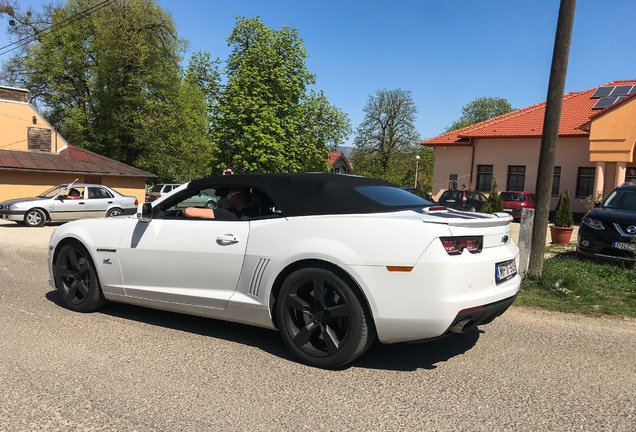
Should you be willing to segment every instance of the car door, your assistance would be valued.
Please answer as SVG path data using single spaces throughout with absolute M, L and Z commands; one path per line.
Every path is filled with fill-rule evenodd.
M 79 192 L 79 196 L 74 197 L 67 194 L 68 191 L 63 194 L 56 197 L 53 201 L 51 208 L 51 212 L 50 216 L 52 221 L 66 221 L 86 218 L 86 209 L 85 188 L 81 187 L 75 187 L 71 189 Z
M 246 220 L 225 221 L 213 219 L 204 220 L 177 218 L 156 218 L 148 222 L 139 222 L 130 225 L 123 235 L 119 246 L 120 263 L 126 295 L 160 301 L 214 308 L 225 308 L 229 299 L 236 289 L 242 267 L 248 239 L 250 222 Z
M 114 198 L 111 193 L 104 188 L 100 187 L 91 187 L 86 188 L 88 189 L 88 198 L 86 201 L 86 217 L 90 218 L 105 217 L 106 215 L 106 211 L 114 204 Z

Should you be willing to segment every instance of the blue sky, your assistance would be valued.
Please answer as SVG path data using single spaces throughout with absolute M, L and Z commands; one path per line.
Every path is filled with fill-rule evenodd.
M 235 25 L 235 16 L 254 17 L 258 15 L 265 25 L 278 29 L 284 26 L 296 27 L 309 56 L 307 66 L 317 77 L 316 88 L 324 91 L 330 102 L 348 114 L 355 129 L 363 119 L 363 109 L 370 95 L 381 89 L 402 89 L 411 91 L 418 110 L 416 126 L 422 139 L 434 137 L 460 117 L 462 107 L 480 96 L 507 98 L 514 108 L 522 108 L 545 100 L 547 91 L 559 4 L 558 0 L 448 0 L 444 1 L 406 0 L 363 0 L 347 1 L 323 0 L 155 0 L 159 5 L 171 13 L 181 37 L 190 41 L 190 53 L 201 49 L 225 61 L 230 51 L 226 41 Z M 633 20 L 636 15 L 636 0 L 578 0 L 577 5 L 565 92 L 586 90 L 614 80 L 636 79 L 636 58 L 633 54 L 636 32 Z M 0 46 L 7 45 L 6 19 L 0 19 Z M 21 6 L 39 8 L 50 1 L 20 0 Z M 0 61 L 9 59 L 5 54 Z

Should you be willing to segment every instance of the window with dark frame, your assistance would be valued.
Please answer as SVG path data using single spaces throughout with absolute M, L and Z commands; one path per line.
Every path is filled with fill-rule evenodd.
M 558 196 L 559 194 L 560 182 L 561 171 L 561 167 L 560 166 L 556 166 L 555 165 L 554 170 L 551 195 L 554 196 Z
M 592 195 L 593 193 L 595 174 L 595 168 L 585 167 L 579 167 L 578 170 L 577 183 L 576 194 L 576 198 L 585 198 Z
M 477 185 L 476 190 L 481 191 L 490 191 L 491 189 L 492 181 L 493 165 L 478 165 L 477 176 Z
M 525 174 L 526 166 L 508 166 L 508 174 L 507 191 L 516 191 L 520 192 L 524 190 L 525 182 Z
M 633 168 L 627 168 L 626 171 L 625 182 L 636 184 L 636 167 L 631 167 Z

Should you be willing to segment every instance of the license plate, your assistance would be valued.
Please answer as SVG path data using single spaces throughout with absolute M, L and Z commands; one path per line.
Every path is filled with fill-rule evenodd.
M 496 282 L 499 283 L 503 282 L 515 276 L 517 271 L 515 260 L 504 261 L 506 262 L 497 263 L 495 269 L 496 275 Z
M 636 243 L 631 243 L 613 242 L 611 246 L 617 249 L 626 250 L 636 252 Z
M 508 212 L 512 212 L 514 210 L 510 208 L 504 208 L 504 211 Z

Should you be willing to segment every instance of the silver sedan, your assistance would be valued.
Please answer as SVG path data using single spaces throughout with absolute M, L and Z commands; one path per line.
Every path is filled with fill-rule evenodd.
M 41 226 L 48 222 L 65 221 L 88 218 L 116 216 L 123 213 L 135 211 L 138 204 L 136 197 L 125 196 L 110 188 L 102 185 L 71 183 L 56 186 L 35 197 L 9 200 L 0 203 L 0 219 L 8 220 L 34 227 Z

